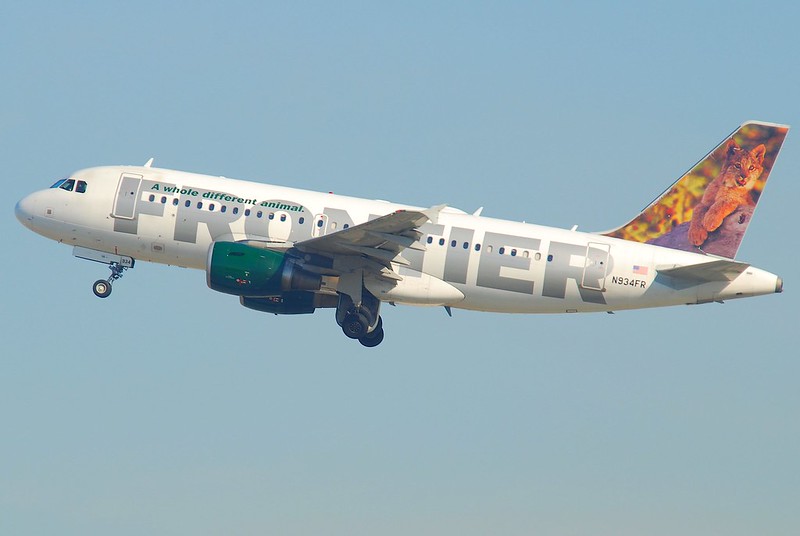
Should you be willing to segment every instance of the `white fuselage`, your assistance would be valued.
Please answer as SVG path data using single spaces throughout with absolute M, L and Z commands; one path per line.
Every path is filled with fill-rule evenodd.
M 449 306 L 477 310 L 519 313 L 553 313 L 603 311 L 716 301 L 776 292 L 782 283 L 774 274 L 751 267 L 732 280 L 684 284 L 658 275 L 659 267 L 707 264 L 713 257 L 593 234 L 470 215 L 457 210 L 443 209 L 436 220 L 420 227 L 425 251 L 409 250 L 401 252 L 409 266 L 392 265 L 402 279 L 395 290 L 384 292 L 380 299 L 402 303 Z M 19 220 L 33 231 L 59 242 L 147 261 L 205 270 L 209 248 L 214 241 L 256 240 L 281 247 L 357 225 L 399 210 L 424 210 L 416 207 L 150 167 L 115 166 L 84 169 L 70 176 L 87 184 L 83 193 L 52 188 L 33 193 L 19 202 L 16 209 Z M 438 288 L 456 288 L 459 293 L 438 292 Z

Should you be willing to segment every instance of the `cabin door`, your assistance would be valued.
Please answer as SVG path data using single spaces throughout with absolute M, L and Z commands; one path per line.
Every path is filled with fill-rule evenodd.
M 114 208 L 112 214 L 115 218 L 129 219 L 133 219 L 135 215 L 136 204 L 139 198 L 142 179 L 142 175 L 123 174 L 120 179 L 114 203 Z
M 608 261 L 610 253 L 610 245 L 598 243 L 589 243 L 586 250 L 585 261 L 581 286 L 588 289 L 597 290 L 601 291 L 605 289 L 605 282 L 608 266 Z

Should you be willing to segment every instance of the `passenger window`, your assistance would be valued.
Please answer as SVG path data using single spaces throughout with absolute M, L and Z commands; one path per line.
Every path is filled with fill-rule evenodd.
M 428 244 L 432 244 L 433 240 L 433 237 L 432 236 L 428 236 L 427 238 L 427 242 Z
M 474 247 L 475 251 L 480 251 L 481 247 L 482 246 L 478 243 L 476 243 Z
M 515 256 L 517 255 L 517 251 L 516 249 L 512 249 L 511 252 L 511 256 Z
M 344 224 L 343 227 L 343 229 L 345 229 L 349 228 L 349 224 Z
M 177 198 L 173 198 L 173 203 L 171 203 L 175 206 L 177 206 L 179 203 L 179 199 Z
M 225 213 L 227 209 L 228 208 L 224 205 L 223 204 L 220 208 L 220 212 L 223 213 Z
M 234 207 L 232 210 L 232 212 L 234 215 L 238 214 L 239 210 L 239 208 L 238 207 Z
M 202 202 L 198 202 L 197 204 L 197 208 L 201 210 L 203 205 Z
M 73 191 L 75 183 L 75 179 L 69 179 L 65 181 L 59 187 L 59 188 L 67 191 Z
M 152 202 L 156 201 L 155 200 L 155 197 L 152 193 L 149 197 L 149 201 Z
M 534 257 L 536 261 L 537 261 L 541 260 L 541 253 L 539 252 L 537 252 Z
M 187 207 L 187 208 L 191 206 L 191 200 L 186 200 L 185 203 L 185 207 Z
M 469 250 L 469 244 L 468 242 L 464 242 L 463 245 L 463 249 L 467 250 L 468 248 Z
M 85 193 L 87 188 L 87 183 L 84 181 L 78 181 L 76 189 L 77 194 L 78 193 Z
M 247 216 L 250 216 L 251 212 L 249 208 L 247 210 L 246 208 L 244 214 L 247 218 Z
M 498 252 L 501 256 L 502 255 L 505 253 L 505 249 L 504 247 L 500 247 L 498 250 Z
M 166 196 L 162 196 L 161 201 L 162 204 L 166 204 L 167 199 Z
M 523 256 L 524 258 L 528 258 L 529 257 L 529 253 L 526 249 L 524 252 L 523 250 Z
M 215 207 L 216 206 L 212 203 L 208 205 L 210 206 L 208 207 L 209 211 L 214 211 Z
M 488 253 L 492 253 L 493 249 L 493 247 L 494 246 L 491 245 L 487 246 L 487 251 Z
M 439 245 L 442 246 L 445 244 L 445 240 L 444 238 L 440 238 L 439 241 Z
M 452 240 L 451 243 L 451 247 L 456 247 L 457 243 L 457 241 L 456 240 Z
M 335 222 L 331 222 L 330 225 L 332 231 L 336 229 L 337 227 L 337 222 L 333 221 Z M 282 221 L 285 221 L 285 216 L 282 216 Z
M 547 260 L 548 262 L 552 262 L 553 258 L 553 255 L 551 254 L 547 256 Z
M 263 214 L 263 212 L 262 211 L 258 211 L 256 215 L 258 219 L 262 218 Z
M 274 219 L 274 213 L 270 213 L 268 216 L 269 221 Z
M 287 215 L 283 214 L 280 219 L 281 222 L 285 222 L 286 220 L 286 216 Z
M 298 221 L 298 222 L 301 226 L 304 222 L 304 217 L 300 217 Z

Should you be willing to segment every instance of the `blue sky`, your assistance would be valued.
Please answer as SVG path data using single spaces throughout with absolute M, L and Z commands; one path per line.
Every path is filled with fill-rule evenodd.
M 5 166 L 0 229 L 4 237 L 0 377 L 0 534 L 652 534 L 796 534 L 800 525 L 798 310 L 797 210 L 800 145 L 791 131 L 738 257 L 785 278 L 784 294 L 703 306 L 582 316 L 516 316 L 402 307 L 384 309 L 386 341 L 373 352 L 343 338 L 328 309 L 303 317 L 278 317 L 245 310 L 232 298 L 207 289 L 202 272 L 141 263 L 116 285 L 112 299 L 96 300 L 89 287 L 107 269 L 72 257 L 69 249 L 26 231 L 12 215 L 15 201 L 76 169 L 103 164 L 139 164 L 154 156 L 159 166 L 427 206 L 443 203 L 492 216 L 588 230 L 605 230 L 625 222 L 742 122 L 754 119 L 800 125 L 797 105 L 800 8 L 794 3 L 539 4 L 535 3 L 261 3 L 3 3 L 0 12 L 0 158 Z

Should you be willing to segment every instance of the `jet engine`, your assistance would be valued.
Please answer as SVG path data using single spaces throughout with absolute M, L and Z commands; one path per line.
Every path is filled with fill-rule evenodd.
M 318 291 L 321 286 L 321 276 L 303 269 L 296 264 L 293 258 L 281 252 L 234 242 L 214 242 L 209 251 L 206 269 L 208 287 L 217 291 L 238 296 L 259 297 L 278 296 L 287 291 Z

